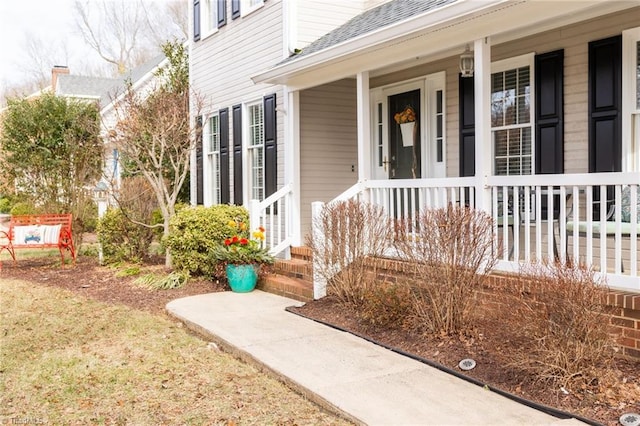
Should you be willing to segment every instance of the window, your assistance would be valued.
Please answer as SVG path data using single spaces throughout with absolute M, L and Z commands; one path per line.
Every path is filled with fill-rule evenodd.
M 218 3 L 217 0 L 201 0 L 201 24 L 202 36 L 203 38 L 217 31 L 218 22 L 217 19 L 217 7 Z
M 443 99 L 443 90 L 436 90 L 436 109 L 435 113 L 436 127 L 436 162 L 441 163 L 444 161 L 443 144 L 444 146 L 444 122 Z
M 377 140 L 376 142 L 378 154 L 378 167 L 383 167 L 383 156 L 384 152 L 383 135 L 383 122 L 384 118 L 383 113 L 383 103 L 377 103 L 376 116 L 376 136 Z
M 211 200 L 210 201 L 212 205 L 221 203 L 220 166 L 220 123 L 218 114 L 209 118 L 207 125 L 205 136 L 205 144 L 209 174 L 209 184 Z
M 250 199 L 263 200 L 265 192 L 264 171 L 264 123 L 263 102 L 248 105 L 248 149 L 249 167 Z
M 499 175 L 525 175 L 532 174 L 533 153 L 531 96 L 532 90 L 531 65 L 513 67 L 513 61 L 495 64 L 494 70 L 499 69 L 491 75 L 491 121 L 494 155 L 494 174 Z M 506 64 L 507 69 L 500 69 L 500 65 L 504 68 Z
M 623 32 L 623 87 L 622 94 L 623 98 L 622 111 L 622 125 L 623 131 L 622 152 L 631 154 L 623 157 L 623 171 L 640 171 L 640 26 Z
M 251 13 L 264 5 L 264 0 L 242 0 L 242 7 L 241 5 L 242 12 L 242 16 L 245 16 Z

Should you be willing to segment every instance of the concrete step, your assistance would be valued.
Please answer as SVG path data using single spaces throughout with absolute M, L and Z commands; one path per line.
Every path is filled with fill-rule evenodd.
M 313 285 L 311 282 L 282 275 L 275 273 L 270 273 L 261 277 L 258 283 L 257 288 L 270 293 L 290 298 L 296 300 L 305 302 L 313 300 Z
M 301 279 L 307 281 L 312 282 L 313 276 L 312 266 L 310 262 L 302 259 L 293 258 L 288 260 L 282 259 L 276 259 L 273 266 L 273 272 L 293 278 Z

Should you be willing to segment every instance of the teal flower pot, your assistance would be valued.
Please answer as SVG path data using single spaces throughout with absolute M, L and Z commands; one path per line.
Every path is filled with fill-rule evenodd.
M 242 293 L 251 292 L 255 287 L 258 279 L 257 268 L 255 265 L 248 264 L 236 265 L 230 264 L 226 266 L 226 273 L 228 281 L 232 291 Z

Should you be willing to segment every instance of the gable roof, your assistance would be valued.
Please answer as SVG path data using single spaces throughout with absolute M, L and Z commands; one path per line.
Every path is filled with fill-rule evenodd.
M 431 11 L 455 2 L 460 0 L 393 0 L 379 6 L 364 12 L 356 16 L 341 26 L 328 33 L 310 44 L 299 53 L 291 56 L 280 62 L 278 65 L 283 64 L 325 49 L 384 27 L 401 21 L 419 14 Z
M 549 8 L 549 2 L 537 0 L 391 0 L 356 17 L 312 43 L 301 52 L 251 76 L 253 83 L 285 84 L 296 91 L 345 78 L 354 78 L 362 72 L 385 72 L 399 66 L 405 67 L 421 62 L 452 58 L 462 53 L 468 44 L 491 39 L 492 44 L 513 40 L 538 31 L 549 30 L 631 8 L 637 7 L 637 0 L 601 0 L 556 2 Z
M 118 83 L 119 79 L 83 76 L 67 74 L 59 75 L 58 77 L 55 91 L 56 95 L 85 98 L 93 98 L 100 99 L 104 93 L 108 91 Z
M 99 100 L 101 109 L 111 104 L 115 99 L 125 91 L 127 83 L 131 82 L 134 86 L 143 81 L 147 80 L 152 76 L 152 72 L 158 68 L 166 58 L 164 54 L 160 54 L 148 61 L 134 68 L 125 74 L 116 78 L 107 78 L 75 75 L 69 74 L 62 74 L 58 76 L 55 91 L 57 95 L 70 97 L 83 98 L 87 98 Z

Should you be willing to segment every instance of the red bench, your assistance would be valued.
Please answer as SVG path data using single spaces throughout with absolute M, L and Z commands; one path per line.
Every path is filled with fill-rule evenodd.
M 19 215 L 11 216 L 7 230 L 0 227 L 0 254 L 3 250 L 7 250 L 15 263 L 16 262 L 15 249 L 30 248 L 58 248 L 61 256 L 62 265 L 64 265 L 64 251 L 69 251 L 75 265 L 76 255 L 72 237 L 72 214 L 44 214 L 40 215 Z

